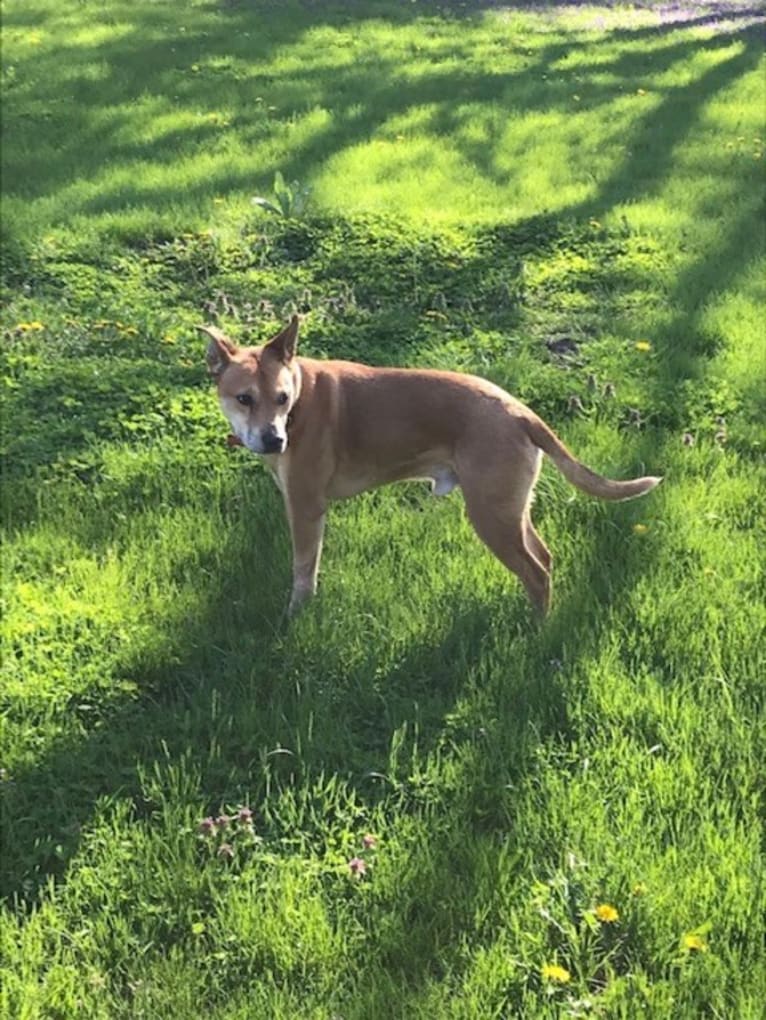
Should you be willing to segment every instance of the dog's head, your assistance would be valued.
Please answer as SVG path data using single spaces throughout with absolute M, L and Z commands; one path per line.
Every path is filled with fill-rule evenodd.
M 221 408 L 238 440 L 252 452 L 260 454 L 281 454 L 286 449 L 288 441 L 288 418 L 296 403 L 300 392 L 300 370 L 295 359 L 299 320 L 296 314 L 286 327 L 261 347 L 239 348 L 215 326 L 199 326 L 210 338 L 206 356 L 208 371 L 216 382 Z

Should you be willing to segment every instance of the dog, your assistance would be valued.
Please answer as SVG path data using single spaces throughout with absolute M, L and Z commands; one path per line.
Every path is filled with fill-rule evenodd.
M 371 367 L 341 360 L 316 360 L 295 355 L 300 321 L 294 315 L 288 325 L 261 347 L 238 347 L 215 325 L 198 326 L 209 338 L 206 359 L 209 373 L 216 382 L 220 406 L 233 432 L 228 441 L 262 456 L 283 495 L 293 546 L 293 581 L 288 613 L 292 617 L 316 591 L 327 505 L 389 482 L 413 479 L 429 480 L 436 496 L 462 488 L 468 517 L 481 540 L 509 570 L 519 576 L 533 605 L 545 616 L 551 601 L 551 555 L 530 520 L 530 502 L 545 452 L 569 482 L 594 497 L 619 501 L 641 496 L 660 484 L 661 477 L 648 476 L 626 481 L 608 480 L 581 464 L 536 413 L 496 385 L 475 376 L 445 371 Z

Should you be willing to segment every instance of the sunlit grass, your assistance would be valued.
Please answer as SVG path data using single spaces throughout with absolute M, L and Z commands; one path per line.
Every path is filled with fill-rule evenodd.
M 665 26 L 652 9 L 442 10 L 431 4 L 308 5 L 14 2 L 4 5 L 3 662 L 0 726 L 3 845 L 0 1014 L 11 1017 L 348 1017 L 760 1017 L 765 996 L 762 793 L 766 755 L 762 666 L 764 473 L 763 466 L 763 55 L 748 18 Z M 376 492 L 331 509 L 319 599 L 288 629 L 282 617 L 289 580 L 289 546 L 279 494 L 254 459 L 224 446 L 225 427 L 205 380 L 195 322 L 218 317 L 238 338 L 260 338 L 295 308 L 302 312 L 305 353 L 478 372 L 503 384 L 544 414 L 583 460 L 608 474 L 664 473 L 665 484 L 644 501 L 610 507 L 576 495 L 553 469 L 544 469 L 533 513 L 556 559 L 554 611 L 543 628 L 533 622 L 518 583 L 484 551 L 465 519 L 459 494 L 436 501 L 415 485 Z M 269 194 L 276 170 L 313 188 L 308 217 L 284 221 L 253 210 L 251 196 Z M 212 838 L 202 821 L 252 809 L 253 831 L 222 820 Z
M 716 36 L 704 28 L 651 33 L 638 27 L 600 36 L 594 49 L 593 17 L 572 16 L 558 28 L 489 12 L 468 20 L 442 20 L 427 11 L 390 22 L 384 5 L 349 29 L 333 14 L 318 28 L 298 17 L 282 22 L 237 10 L 217 16 L 205 5 L 189 5 L 182 25 L 162 7 L 147 5 L 90 12 L 87 26 L 66 9 L 47 12 L 43 28 L 18 27 L 9 11 L 5 59 L 9 66 L 5 121 L 13 143 L 5 147 L 7 212 L 13 222 L 22 215 L 26 231 L 78 221 L 78 229 L 117 227 L 114 212 L 139 213 L 155 231 L 164 213 L 173 232 L 185 214 L 189 225 L 202 224 L 213 214 L 212 200 L 224 193 L 233 210 L 240 211 L 253 192 L 261 193 L 278 169 L 313 186 L 319 207 L 343 212 L 381 210 L 462 222 L 525 218 L 541 209 L 583 209 L 615 216 L 628 213 L 640 224 L 678 230 L 678 174 L 668 173 L 670 157 L 679 171 L 692 160 L 705 161 L 718 179 L 720 163 L 744 155 L 725 146 L 739 136 L 757 138 L 761 89 L 752 40 Z M 738 124 L 717 134 L 713 102 L 725 87 L 727 66 L 737 67 L 737 94 L 716 101 L 739 106 Z M 25 169 L 32 154 L 41 171 L 30 176 Z M 752 151 L 748 152 L 753 178 L 760 170 Z M 622 192 L 609 193 L 616 176 Z M 64 39 L 67 59 L 57 59 Z

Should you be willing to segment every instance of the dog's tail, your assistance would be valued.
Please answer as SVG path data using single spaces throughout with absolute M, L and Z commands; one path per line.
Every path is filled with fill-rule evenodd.
M 653 489 L 662 481 L 662 477 L 654 476 L 647 476 L 626 481 L 616 481 L 608 479 L 594 472 L 579 462 L 549 427 L 540 418 L 530 418 L 525 421 L 527 434 L 533 444 L 547 454 L 569 482 L 590 495 L 606 500 L 616 501 L 627 500 L 643 495 Z

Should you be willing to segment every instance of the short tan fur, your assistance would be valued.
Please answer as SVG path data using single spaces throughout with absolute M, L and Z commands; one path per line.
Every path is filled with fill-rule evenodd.
M 371 367 L 351 362 L 303 358 L 296 355 L 299 321 L 296 315 L 285 328 L 262 347 L 239 348 L 215 326 L 199 326 L 208 336 L 207 365 L 217 384 L 219 402 L 234 434 L 233 442 L 263 456 L 282 493 L 293 544 L 293 582 L 289 610 L 292 615 L 315 593 L 328 503 L 380 485 L 406 479 L 427 479 L 438 496 L 460 486 L 469 518 L 480 538 L 505 566 L 520 578 L 533 604 L 543 615 L 550 609 L 552 556 L 532 524 L 529 508 L 544 452 L 571 483 L 592 496 L 608 500 L 632 499 L 653 489 L 662 479 L 653 475 L 623 482 L 605 479 L 580 463 L 557 436 L 532 410 L 492 383 L 475 376 L 441 371 Z

